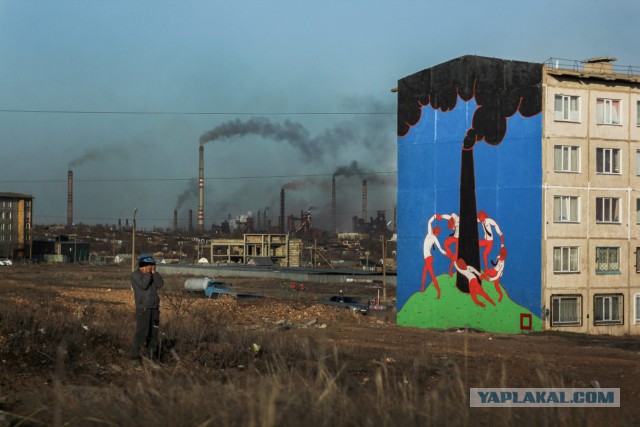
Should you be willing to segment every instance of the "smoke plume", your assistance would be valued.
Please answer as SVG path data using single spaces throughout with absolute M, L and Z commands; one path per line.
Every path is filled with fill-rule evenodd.
M 313 136 L 305 126 L 297 122 L 286 120 L 282 123 L 275 123 L 264 117 L 255 117 L 244 121 L 237 119 L 226 122 L 203 134 L 200 138 L 201 145 L 218 140 L 227 140 L 231 138 L 249 135 L 255 135 L 287 143 L 303 155 L 303 159 L 309 162 L 316 160 L 343 147 L 358 145 L 370 148 L 374 146 L 381 148 L 385 142 L 395 143 L 392 134 L 382 131 L 387 124 L 379 116 L 373 115 L 357 115 L 358 120 L 354 119 L 335 124 L 325 129 Z M 374 103 L 374 113 L 385 107 Z M 353 107 L 357 111 L 357 107 Z
M 363 179 L 367 179 L 369 183 L 378 184 L 394 184 L 396 180 L 396 176 L 393 174 L 383 174 L 377 173 L 367 168 L 361 167 L 357 161 L 352 161 L 349 165 L 345 165 L 337 167 L 333 174 L 333 177 L 343 176 L 348 177 L 354 177 Z
M 297 148 L 303 153 L 308 155 L 312 154 L 311 148 L 309 143 L 310 139 L 308 130 L 301 124 L 286 119 L 283 124 L 275 123 L 266 118 L 255 117 L 244 121 L 237 119 L 224 123 L 205 133 L 200 138 L 200 144 L 203 145 L 209 142 L 217 140 L 224 139 L 252 134 L 276 140 L 289 142 L 293 147 Z
M 198 179 L 192 178 L 188 183 L 186 188 L 178 196 L 174 210 L 179 210 L 183 205 L 186 201 L 192 197 L 197 199 L 198 195 Z
M 76 167 L 89 162 L 99 161 L 109 157 L 114 157 L 123 160 L 128 160 L 128 154 L 127 147 L 123 145 L 117 144 L 92 149 L 77 157 L 69 162 L 69 169 Z
M 281 187 L 286 190 L 299 190 L 318 185 L 318 180 L 314 177 L 307 177 L 305 178 L 288 182 Z
M 293 193 L 287 201 L 287 209 L 293 211 L 311 205 L 317 205 L 318 201 L 324 199 L 331 186 L 331 178 L 319 176 L 329 171 L 335 171 L 333 175 L 347 178 L 340 189 L 343 194 L 353 193 L 352 200 L 360 200 L 360 190 L 353 185 L 363 179 L 374 185 L 370 190 L 370 205 L 384 208 L 386 201 L 395 198 L 395 173 L 382 173 L 395 169 L 396 134 L 395 129 L 396 102 L 382 102 L 372 97 L 354 97 L 343 100 L 337 111 L 347 111 L 351 114 L 342 114 L 322 121 L 328 124 L 323 128 L 312 128 L 311 121 L 308 127 L 299 122 L 290 120 L 273 120 L 263 117 L 228 120 L 202 134 L 199 141 L 200 145 L 218 141 L 227 142 L 250 136 L 258 137 L 281 143 L 286 151 L 294 154 L 305 164 L 304 168 L 295 168 L 314 176 L 304 177 L 294 176 L 280 187 Z M 230 182 L 216 191 L 215 203 L 208 208 L 212 215 L 207 219 L 222 218 L 229 212 L 239 212 L 259 201 L 266 202 L 274 212 L 279 212 L 279 192 L 266 181 L 249 183 Z M 359 208 L 351 208 L 347 206 L 351 199 L 346 197 L 340 209 L 360 212 Z M 320 223 L 329 221 L 329 215 L 318 211 Z M 261 159 L 259 164 L 246 166 L 256 169 L 265 167 L 265 159 Z M 351 223 L 351 214 L 344 215 L 344 227 Z M 342 163 L 341 159 L 359 159 L 352 162 Z M 329 209 L 320 206 L 320 211 Z

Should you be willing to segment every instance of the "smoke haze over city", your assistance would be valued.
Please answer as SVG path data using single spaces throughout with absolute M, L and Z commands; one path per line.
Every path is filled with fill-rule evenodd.
M 604 55 L 616 57 L 622 65 L 640 65 L 640 54 L 631 43 L 619 43 L 635 36 L 635 21 L 640 8 L 634 1 L 619 1 L 614 9 L 601 2 L 493 2 L 488 6 L 469 1 L 445 3 L 375 1 L 320 2 L 313 1 L 163 2 L 58 2 L 7 1 L 0 4 L 0 62 L 0 130 L 0 190 L 34 195 L 34 223 L 59 225 L 66 222 L 67 170 L 74 170 L 74 222 L 113 224 L 131 218 L 136 207 L 140 228 L 171 227 L 173 210 L 177 209 L 181 227 L 185 226 L 189 209 L 198 209 L 198 147 L 204 145 L 205 227 L 228 218 L 266 209 L 275 224 L 279 210 L 280 188 L 286 190 L 287 214 L 312 208 L 314 226 L 330 226 L 332 177 L 336 178 L 338 229 L 349 230 L 352 217 L 361 214 L 361 180 L 368 179 L 368 216 L 385 209 L 389 219 L 396 204 L 396 95 L 390 91 L 400 78 L 466 53 L 541 63 L 549 57 L 580 59 Z M 591 22 L 591 31 L 557 31 L 569 22 Z

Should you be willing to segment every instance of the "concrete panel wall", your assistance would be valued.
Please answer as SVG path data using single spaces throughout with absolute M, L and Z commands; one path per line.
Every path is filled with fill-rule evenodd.
M 360 274 L 356 275 L 347 273 L 343 274 L 323 274 L 315 272 L 305 272 L 302 270 L 276 270 L 256 268 L 229 268 L 214 266 L 194 266 L 174 264 L 157 264 L 157 270 L 162 274 L 179 274 L 201 276 L 211 276 L 216 278 L 235 277 L 260 278 L 274 279 L 287 281 L 291 280 L 305 282 L 330 283 L 343 283 L 357 281 L 368 282 L 382 282 L 382 275 L 364 275 Z M 396 286 L 396 276 L 387 276 L 385 281 L 388 286 Z

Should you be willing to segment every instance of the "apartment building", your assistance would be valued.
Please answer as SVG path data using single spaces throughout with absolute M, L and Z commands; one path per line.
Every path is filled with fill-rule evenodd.
M 547 328 L 580 332 L 618 334 L 640 334 L 640 195 L 640 68 L 616 66 L 612 58 L 597 58 L 589 61 L 551 61 L 544 66 L 543 159 L 544 181 L 543 270 L 542 285 L 544 302 L 549 313 Z
M 0 192 L 0 257 L 4 258 L 19 259 L 29 256 L 29 246 L 32 238 L 31 234 L 32 224 L 32 204 L 33 198 L 31 195 L 7 192 Z
M 601 334 L 640 334 L 640 68 L 616 66 L 613 58 L 597 58 L 585 61 L 552 60 L 542 64 L 465 55 L 398 80 L 398 324 L 431 328 L 471 327 L 495 332 L 516 333 L 548 329 Z

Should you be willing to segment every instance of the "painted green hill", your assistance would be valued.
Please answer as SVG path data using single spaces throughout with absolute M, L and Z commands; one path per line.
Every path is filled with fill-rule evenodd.
M 541 319 L 529 310 L 510 299 L 506 291 L 502 288 L 503 297 L 502 301 L 498 302 L 498 295 L 492 282 L 482 281 L 482 287 L 496 304 L 492 305 L 481 296 L 477 296 L 479 300 L 487 305 L 483 308 L 473 302 L 469 294 L 459 291 L 455 285 L 456 276 L 450 277 L 445 274 L 437 277 L 441 292 L 441 298 L 437 299 L 437 291 L 431 283 L 424 292 L 417 292 L 410 297 L 396 317 L 399 325 L 427 328 L 443 329 L 454 328 L 471 328 L 500 333 L 521 333 L 541 330 Z M 525 326 L 532 325 L 530 330 L 521 330 L 521 315 L 525 315 L 523 321 Z

